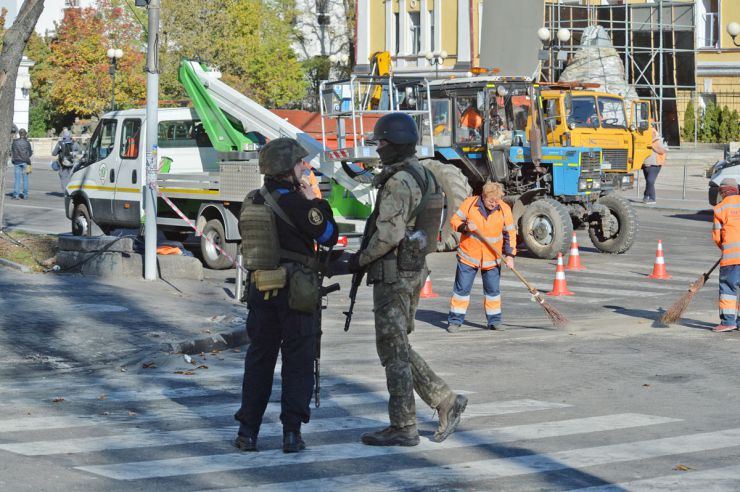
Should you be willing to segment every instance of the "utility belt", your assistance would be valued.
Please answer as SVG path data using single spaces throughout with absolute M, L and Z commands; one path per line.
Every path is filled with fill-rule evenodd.
M 315 258 L 281 249 L 280 254 L 282 260 L 289 260 L 286 262 L 282 262 L 277 269 L 265 270 L 255 270 L 252 274 L 252 280 L 256 289 L 264 295 L 264 299 L 268 300 L 277 294 L 280 289 L 288 287 L 288 307 L 293 310 L 310 314 L 315 313 L 320 299 L 320 292 L 321 286 L 319 276 L 321 266 Z
M 399 277 L 411 277 L 425 268 L 426 264 L 425 260 L 428 241 L 426 233 L 422 230 L 406 230 L 406 235 L 397 248 L 393 250 L 371 264 L 368 269 L 367 278 L 368 284 L 381 283 L 395 283 Z

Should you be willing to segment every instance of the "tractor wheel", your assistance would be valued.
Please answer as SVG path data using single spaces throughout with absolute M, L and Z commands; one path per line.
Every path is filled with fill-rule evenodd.
M 456 249 L 458 245 L 460 237 L 459 233 L 453 231 L 449 223 L 450 218 L 458 209 L 463 201 L 468 197 L 472 195 L 472 190 L 464 174 L 458 168 L 451 164 L 447 164 L 433 160 L 424 160 L 423 165 L 431 171 L 442 190 L 445 196 L 445 204 L 440 231 L 440 239 L 437 246 L 437 251 L 452 251 Z
M 529 251 L 536 257 L 544 259 L 552 259 L 557 257 L 558 251 L 565 254 L 569 247 L 573 229 L 573 225 L 567 209 L 564 205 L 551 198 L 545 198 L 534 201 L 527 206 L 521 218 L 520 234 Z
M 233 258 L 236 257 L 238 242 L 227 242 L 223 224 L 217 219 L 211 219 L 206 224 L 203 229 L 201 237 L 201 255 L 204 262 L 209 269 L 220 270 L 227 269 L 232 267 L 232 263 L 230 259 L 215 247 L 212 243 L 217 245 Z
M 628 201 L 623 197 L 618 195 L 610 194 L 600 198 L 597 203 L 604 205 L 610 210 L 611 215 L 609 227 L 610 231 L 604 232 L 600 220 L 596 226 L 589 227 L 589 235 L 592 242 L 596 248 L 603 252 L 615 254 L 620 254 L 625 252 L 630 249 L 634 241 L 638 231 L 638 223 L 636 213 L 634 209 Z

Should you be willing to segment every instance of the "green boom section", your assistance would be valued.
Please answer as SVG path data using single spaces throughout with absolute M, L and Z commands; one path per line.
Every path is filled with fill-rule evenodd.
M 223 112 L 208 94 L 206 89 L 191 66 L 189 60 L 183 59 L 180 64 L 178 79 L 192 101 L 195 109 L 199 116 L 213 146 L 218 152 L 242 151 L 247 149 L 246 145 L 253 145 L 257 143 L 235 128 Z M 204 70 L 208 68 L 202 65 Z
M 367 219 L 372 211 L 371 207 L 364 205 L 352 196 L 345 188 L 333 181 L 330 195 L 326 197 L 332 208 L 334 215 L 340 217 L 350 219 Z

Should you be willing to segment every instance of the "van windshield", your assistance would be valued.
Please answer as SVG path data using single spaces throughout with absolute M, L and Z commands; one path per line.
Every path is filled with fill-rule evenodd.
M 205 131 L 201 121 L 197 120 L 173 120 L 160 122 L 158 128 L 158 146 L 161 148 L 168 148 L 183 147 L 187 148 L 198 147 L 211 147 L 213 146 Z

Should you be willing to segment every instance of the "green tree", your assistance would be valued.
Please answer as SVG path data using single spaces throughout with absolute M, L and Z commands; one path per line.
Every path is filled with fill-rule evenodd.
M 730 137 L 729 141 L 740 141 L 740 115 L 737 110 L 732 110 L 730 117 Z
M 720 143 L 726 143 L 731 141 L 733 126 L 732 118 L 732 114 L 728 107 L 725 105 L 720 112 L 719 118 L 718 137 L 717 141 Z
M 707 143 L 713 143 L 717 142 L 719 130 L 719 112 L 716 105 L 711 102 L 709 102 L 703 112 L 701 128 L 700 129 L 699 138 L 700 142 Z
M 684 122 L 682 132 L 682 136 L 685 141 L 693 141 L 695 137 L 695 118 L 696 116 L 694 108 L 693 101 L 689 101 L 684 114 Z
M 101 114 L 110 108 L 111 78 L 108 74 L 109 61 L 106 55 L 107 48 L 121 48 L 125 56 L 118 61 L 115 90 L 117 107 L 125 108 L 137 105 L 145 96 L 144 58 L 141 41 L 141 30 L 138 23 L 134 22 L 120 5 L 120 0 L 99 0 L 96 8 L 66 9 L 62 22 L 58 25 L 56 38 L 50 43 L 47 61 L 34 72 L 35 84 L 40 87 L 46 87 L 45 99 L 58 115 L 63 115 L 62 119 L 69 120 L 76 116 L 87 117 Z
M 163 97 L 182 96 L 182 91 L 176 81 L 180 58 L 200 59 L 219 68 L 226 83 L 260 103 L 270 106 L 286 106 L 300 101 L 305 96 L 306 86 L 301 67 L 291 47 L 293 12 L 286 1 L 244 0 L 216 0 L 209 2 L 207 7 L 201 2 L 181 2 L 177 0 L 163 0 L 162 8 L 163 42 L 160 55 L 162 78 Z

